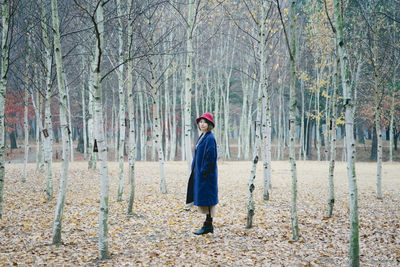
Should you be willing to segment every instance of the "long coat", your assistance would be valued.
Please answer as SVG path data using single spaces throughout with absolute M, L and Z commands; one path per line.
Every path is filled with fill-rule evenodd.
M 218 186 L 217 179 L 218 181 L 217 160 L 217 150 L 216 141 L 213 134 L 208 131 L 202 139 L 204 133 L 198 138 L 195 149 L 187 191 L 187 196 L 186 203 L 194 202 L 194 205 L 199 206 L 212 206 L 218 204 Z

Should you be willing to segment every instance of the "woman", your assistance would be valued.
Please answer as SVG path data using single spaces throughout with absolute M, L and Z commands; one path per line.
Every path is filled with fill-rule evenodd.
M 193 234 L 200 235 L 209 233 L 213 233 L 214 229 L 212 223 L 213 217 L 215 217 L 215 207 L 218 202 L 217 167 L 217 150 L 216 141 L 211 131 L 215 127 L 212 115 L 209 113 L 205 113 L 195 120 L 199 128 L 202 132 L 195 145 L 194 157 L 192 162 L 191 173 L 188 184 L 186 204 L 194 202 L 194 205 L 198 206 L 200 213 L 206 214 L 206 219 L 202 228 Z

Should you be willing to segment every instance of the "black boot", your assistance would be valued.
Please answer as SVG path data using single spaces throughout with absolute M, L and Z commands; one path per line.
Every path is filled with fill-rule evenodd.
M 209 233 L 213 233 L 214 229 L 212 223 L 212 217 L 208 215 L 207 216 L 205 223 L 204 221 L 203 227 L 195 232 L 194 233 L 194 234 L 199 235 L 201 235 Z

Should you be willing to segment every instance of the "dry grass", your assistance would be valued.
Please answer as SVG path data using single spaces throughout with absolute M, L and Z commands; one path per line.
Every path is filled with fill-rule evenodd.
M 118 167 L 116 163 L 109 163 L 110 182 L 109 250 L 112 258 L 104 261 L 97 261 L 97 235 L 99 200 L 99 174 L 95 171 L 87 171 L 87 163 L 77 162 L 71 164 L 63 223 L 63 245 L 58 247 L 51 245 L 52 225 L 57 195 L 49 204 L 45 200 L 45 185 L 44 174 L 34 170 L 35 164 L 31 164 L 27 183 L 21 183 L 22 164 L 7 164 L 4 199 L 3 218 L 0 222 L 0 265 L 20 264 L 25 265 L 53 264 L 82 265 L 133 265 L 160 266 L 167 265 L 278 266 L 346 266 L 348 261 L 349 218 L 348 191 L 346 168 L 344 163 L 337 163 L 335 182 L 336 199 L 333 219 L 323 219 L 327 200 L 327 182 L 328 162 L 298 161 L 298 216 L 301 236 L 299 242 L 291 242 L 290 212 L 291 184 L 290 167 L 287 161 L 273 161 L 273 188 L 271 201 L 262 201 L 262 169 L 259 163 L 256 180 L 256 210 L 253 229 L 245 229 L 247 206 L 247 186 L 251 162 L 219 162 L 219 177 L 220 201 L 215 220 L 215 233 L 199 237 L 191 233 L 202 224 L 204 218 L 193 208 L 188 210 L 184 204 L 186 191 L 187 165 L 182 162 L 166 162 L 168 194 L 160 194 L 157 162 L 139 162 L 136 166 L 136 192 L 133 217 L 126 215 L 127 181 L 123 202 L 116 202 Z M 357 163 L 357 173 L 359 193 L 360 241 L 361 266 L 400 266 L 400 163 L 385 163 L 383 169 L 383 200 L 377 200 L 375 195 L 376 163 Z M 58 188 L 60 166 L 58 162 L 55 166 L 55 192 Z

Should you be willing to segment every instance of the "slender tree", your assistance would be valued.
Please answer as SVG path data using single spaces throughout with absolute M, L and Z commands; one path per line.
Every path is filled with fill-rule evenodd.
M 355 267 L 360 265 L 359 258 L 359 236 L 358 201 L 358 195 L 356 179 L 355 156 L 354 131 L 353 132 L 354 123 L 353 102 L 350 83 L 349 72 L 349 65 L 346 50 L 346 45 L 344 37 L 344 24 L 342 10 L 343 12 L 342 2 L 339 0 L 334 0 L 334 10 L 336 26 L 337 49 L 339 55 L 343 94 L 343 101 L 345 117 L 345 123 L 347 158 L 347 164 L 350 200 L 350 238 L 349 261 L 349 266 Z
M 125 120 L 125 89 L 123 77 L 124 73 L 124 64 L 121 64 L 118 68 L 118 76 L 119 98 L 119 130 L 119 153 L 118 157 L 119 161 L 119 182 L 117 196 L 117 201 L 122 201 L 124 175 L 124 173 L 125 134 L 126 129 Z M 124 30 L 123 23 L 124 9 L 121 3 L 121 0 L 117 0 L 118 21 L 118 38 L 119 44 L 118 48 L 119 58 L 119 62 L 124 62 L 124 57 L 125 43 L 123 37 Z
M 3 194 L 5 175 L 5 162 L 4 158 L 5 142 L 4 135 L 5 137 L 4 112 L 5 114 L 5 101 L 7 82 L 7 78 L 9 63 L 9 48 L 10 50 L 9 41 L 10 20 L 9 1 L 7 0 L 1 0 L 2 12 L 2 27 L 1 50 L 1 66 L 0 89 L 0 219 L 2 219 L 3 214 L 2 210 L 3 206 Z
M 61 240 L 62 220 L 64 208 L 64 204 L 67 187 L 68 172 L 70 155 L 69 154 L 69 130 L 67 120 L 67 93 L 63 73 L 62 56 L 61 49 L 59 25 L 58 8 L 57 0 L 51 0 L 52 18 L 54 46 L 54 50 L 56 63 L 57 77 L 58 88 L 60 97 L 60 124 L 62 136 L 62 165 L 60 183 L 53 227 L 53 244 L 60 244 Z
M 45 124 L 44 128 L 45 150 L 44 160 L 46 165 L 46 197 L 47 201 L 53 200 L 53 192 L 52 169 L 52 154 L 53 130 L 51 112 L 51 75 L 52 65 L 51 48 L 48 36 L 47 25 L 47 19 L 45 5 L 43 0 L 41 2 L 41 10 L 42 18 L 41 22 L 43 42 L 44 46 L 44 58 L 45 86 L 46 93 L 45 94 Z

